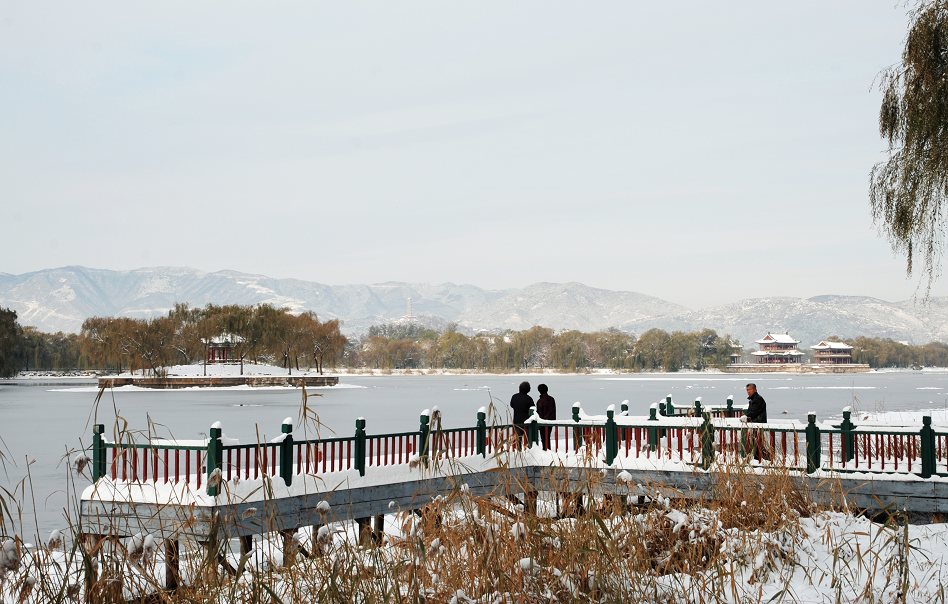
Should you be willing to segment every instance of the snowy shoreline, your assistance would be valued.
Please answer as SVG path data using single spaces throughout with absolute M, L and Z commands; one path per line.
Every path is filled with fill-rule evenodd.
M 487 376 L 491 377 L 570 376 L 593 376 L 614 377 L 618 379 L 644 379 L 657 377 L 736 376 L 718 369 L 692 370 L 683 370 L 675 372 L 655 371 L 625 371 L 609 369 L 592 369 L 584 371 L 569 372 L 550 369 L 538 369 L 515 372 L 496 372 L 456 369 L 391 369 L 347 368 L 343 367 L 325 371 L 323 375 L 364 377 L 423 376 Z M 19 373 L 13 377 L 0 380 L 4 382 L 64 380 L 92 380 L 101 377 L 141 377 L 141 373 L 122 372 L 118 374 L 99 371 L 33 371 Z M 288 372 L 285 368 L 269 365 L 243 364 L 243 376 L 315 376 L 320 374 L 311 368 Z M 948 367 L 932 367 L 919 370 L 907 368 L 887 368 L 870 370 L 867 374 L 948 374 Z M 177 365 L 167 368 L 167 377 L 204 377 L 204 365 Z M 207 365 L 207 377 L 232 376 L 241 375 L 239 365 Z M 761 375 L 771 377 L 782 374 L 763 372 L 740 374 L 744 376 Z M 805 379 L 821 374 L 785 374 Z M 745 377 L 734 377 L 738 382 Z

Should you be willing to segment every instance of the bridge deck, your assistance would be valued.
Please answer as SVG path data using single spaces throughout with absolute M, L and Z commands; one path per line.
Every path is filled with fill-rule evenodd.
M 116 432 L 109 442 L 102 424 L 93 427 L 93 484 L 83 493 L 80 504 L 80 525 L 90 553 L 104 540 L 146 533 L 165 541 L 166 559 L 177 560 L 180 540 L 203 542 L 213 552 L 224 539 L 239 538 L 242 551 L 250 547 L 252 535 L 282 531 L 285 547 L 292 547 L 292 533 L 303 527 L 355 520 L 363 530 L 386 513 L 421 510 L 435 498 L 462 493 L 508 497 L 522 492 L 525 505 L 535 506 L 537 491 L 555 492 L 568 499 L 605 496 L 641 496 L 701 500 L 730 495 L 736 481 L 766 481 L 773 472 L 791 481 L 816 504 L 879 511 L 903 511 L 927 515 L 948 513 L 948 427 L 932 426 L 931 417 L 923 417 L 921 426 L 854 425 L 848 408 L 839 424 L 818 423 L 812 413 L 806 422 L 785 421 L 751 426 L 737 419 L 741 412 L 729 399 L 726 406 L 704 407 L 698 399 L 692 407 L 677 405 L 670 399 L 652 406 L 648 417 L 631 417 L 625 404 L 618 416 L 611 406 L 605 416 L 587 416 L 576 403 L 570 420 L 548 422 L 533 416 L 523 429 L 509 425 L 487 425 L 485 409 L 478 410 L 476 427 L 443 429 L 438 411 L 421 413 L 419 431 L 367 436 L 364 418 L 356 420 L 355 436 L 295 441 L 291 418 L 284 421 L 277 439 L 246 445 L 223 443 L 219 423 L 210 428 L 208 441 L 186 442 L 157 441 L 137 442 L 129 432 Z M 169 565 L 165 583 L 169 588 L 179 584 L 176 564 Z
M 169 485 L 139 484 L 101 479 L 82 496 L 80 515 L 84 533 L 121 537 L 143 532 L 166 538 L 187 538 L 199 541 L 246 536 L 423 508 L 436 496 L 448 496 L 461 490 L 478 495 L 503 495 L 535 491 L 604 495 L 636 495 L 708 500 L 721 490 L 713 488 L 726 480 L 757 480 L 769 470 L 758 464 L 713 466 L 708 470 L 680 461 L 618 457 L 610 465 L 585 455 L 555 453 L 534 447 L 528 450 L 503 452 L 490 456 L 432 459 L 427 466 L 420 461 L 412 466 L 368 468 L 364 476 L 354 470 L 297 476 L 291 487 L 269 477 L 224 484 L 220 494 L 212 497 L 190 483 L 172 489 Z M 910 474 L 789 471 L 788 476 L 819 505 L 840 505 L 843 499 L 856 509 L 879 510 L 904 510 L 921 513 L 948 513 L 948 477 L 921 478 Z

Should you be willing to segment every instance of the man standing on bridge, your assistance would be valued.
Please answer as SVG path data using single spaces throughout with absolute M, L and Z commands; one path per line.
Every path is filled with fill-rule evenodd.
M 763 424 L 767 423 L 766 402 L 764 398 L 758 393 L 756 384 L 752 383 L 747 383 L 746 388 L 748 401 L 747 408 L 745 415 L 741 420 L 748 423 Z M 750 443 L 750 448 L 753 452 L 754 458 L 758 461 L 770 457 L 768 453 L 763 433 L 757 429 L 749 429 L 747 437 Z
M 748 402 L 748 406 L 745 415 L 748 423 L 767 423 L 766 402 L 764 398 L 758 393 L 756 384 L 752 383 L 747 383 L 746 388 Z

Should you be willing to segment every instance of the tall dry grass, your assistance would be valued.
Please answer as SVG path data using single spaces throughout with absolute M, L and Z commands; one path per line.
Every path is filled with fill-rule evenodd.
M 344 524 L 298 532 L 296 564 L 284 565 L 283 544 L 276 533 L 258 536 L 249 555 L 238 555 L 236 541 L 222 544 L 220 549 L 236 573 L 224 572 L 200 544 L 184 543 L 181 561 L 183 584 L 173 595 L 162 591 L 162 548 L 144 548 L 140 537 L 81 544 L 75 539 L 82 527 L 74 526 L 59 545 L 27 548 L 16 539 L 21 564 L 3 579 L 3 591 L 24 602 L 79 602 L 88 588 L 97 601 L 198 602 L 533 602 L 569 601 L 622 602 L 686 601 L 698 594 L 706 601 L 730 600 L 737 583 L 745 583 L 744 568 L 752 567 L 752 580 L 764 581 L 793 554 L 793 543 L 800 538 L 799 519 L 814 510 L 789 474 L 777 471 L 759 475 L 736 465 L 717 475 L 716 487 L 705 500 L 692 501 L 663 496 L 599 495 L 601 474 L 590 471 L 574 495 L 539 494 L 538 514 L 523 504 L 523 486 L 510 481 L 489 496 L 474 496 L 461 485 L 447 496 L 437 498 L 420 511 L 393 510 L 382 543 L 361 543 L 354 527 Z M 95 568 L 96 580 L 86 586 L 84 572 Z M 641 485 L 645 492 L 658 493 L 660 485 Z
M 653 495 L 599 495 L 598 473 L 590 472 L 580 506 L 575 496 L 555 497 L 549 492 L 540 493 L 536 515 L 523 502 L 522 486 L 511 482 L 489 496 L 475 496 L 462 486 L 419 511 L 393 509 L 380 543 L 361 539 L 351 522 L 298 531 L 294 565 L 285 565 L 284 546 L 277 533 L 256 536 L 250 553 L 240 556 L 236 540 L 219 545 L 234 573 L 228 572 L 198 543 L 182 543 L 182 586 L 173 594 L 162 590 L 162 547 L 143 547 L 142 537 L 107 540 L 92 544 L 91 554 L 67 531 L 61 542 L 29 547 L 18 537 L 12 538 L 20 564 L 6 568 L 0 584 L 8 602 L 83 602 L 88 594 L 97 602 L 289 602 L 691 602 L 753 601 L 754 585 L 785 586 L 785 601 L 793 601 L 793 573 L 799 571 L 801 548 L 815 537 L 801 529 L 801 519 L 818 513 L 792 475 L 778 471 L 761 474 L 736 466 L 716 474 L 715 490 L 704 501 L 665 496 L 660 485 L 636 485 L 635 491 Z M 844 577 L 882 576 L 889 594 L 904 600 L 914 582 L 910 562 L 913 547 L 906 526 L 891 526 L 865 542 L 836 536 L 828 528 L 822 537 L 836 554 L 826 568 L 806 570 L 810 583 L 831 586 L 844 602 L 859 594 L 865 601 L 881 601 L 871 584 L 848 584 Z M 95 580 L 86 586 L 86 572 L 94 569 Z

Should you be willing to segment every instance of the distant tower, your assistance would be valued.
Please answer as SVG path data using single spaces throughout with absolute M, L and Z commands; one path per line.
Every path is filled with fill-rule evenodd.
M 414 321 L 412 302 L 412 298 L 408 296 L 407 301 L 407 310 L 405 318 L 408 322 Z

